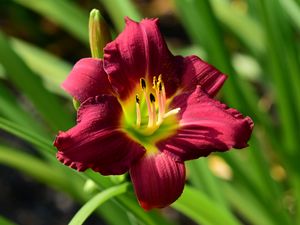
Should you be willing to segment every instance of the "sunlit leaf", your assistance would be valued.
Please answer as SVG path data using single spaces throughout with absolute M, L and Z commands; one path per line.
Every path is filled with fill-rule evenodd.
M 123 194 L 127 191 L 127 186 L 128 188 L 129 183 L 126 183 L 111 187 L 97 194 L 93 197 L 84 205 L 83 205 L 81 209 L 77 212 L 69 223 L 69 225 L 81 225 L 96 209 L 98 207 L 108 200 L 118 195 Z

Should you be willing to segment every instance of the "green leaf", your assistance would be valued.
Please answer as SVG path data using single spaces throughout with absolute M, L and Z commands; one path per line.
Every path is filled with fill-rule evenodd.
M 271 0 L 261 1 L 257 0 L 256 3 L 259 10 L 266 33 L 267 43 L 267 64 L 270 70 L 268 74 L 270 75 L 275 87 L 274 95 L 281 126 L 279 132 L 280 132 L 280 137 L 283 141 L 286 152 L 292 155 L 297 155 L 299 158 L 299 151 L 297 151 L 299 145 L 298 130 L 300 122 L 299 116 L 300 112 L 300 91 L 299 87 L 300 79 L 300 70 L 298 58 L 299 54 L 295 50 L 294 42 L 295 43 L 294 35 L 290 25 L 288 22 L 287 17 L 278 1 L 279 0 L 269 1 Z
M 4 217 L 0 215 L 0 224 L 3 225 L 15 225 L 17 224 L 11 221 L 6 218 L 4 218 Z
M 0 113 L 5 117 L 12 121 L 14 121 L 30 130 L 34 131 L 35 130 L 39 132 L 42 136 L 45 136 L 47 132 L 45 131 L 44 127 L 42 127 L 40 123 L 36 123 L 36 121 L 33 116 L 25 111 L 20 105 L 16 98 L 8 88 L 0 82 Z
M 294 0 L 279 0 L 279 1 L 281 5 L 285 10 L 289 16 L 291 20 L 297 28 L 299 31 L 300 29 L 300 8 L 296 1 Z
M 36 133 L 23 128 L 23 127 L 5 119 L 0 117 L 0 129 L 1 129 L 14 135 L 38 147 L 44 150 L 44 151 L 53 155 L 54 153 L 54 147 L 53 149 L 52 144 L 51 140 L 46 139 L 38 134 L 36 134 Z
M 107 220 L 107 224 L 112 225 L 132 225 L 128 217 L 129 212 L 123 208 L 113 200 L 108 200 L 110 201 L 105 202 L 101 207 L 97 209 L 97 211 L 106 222 Z M 113 211 L 113 215 L 112 217 L 112 213 Z
M 225 45 L 223 35 L 220 29 L 220 27 L 214 15 L 211 7 L 208 1 L 182 0 L 176 0 L 176 5 L 184 25 L 192 41 L 197 44 L 203 46 L 207 53 L 208 57 L 208 61 L 222 71 L 230 76 L 224 85 L 223 92 L 227 102 L 232 106 L 238 106 L 240 111 L 250 113 L 253 118 L 259 117 L 261 121 L 270 121 L 266 115 L 263 116 L 257 109 L 256 104 L 258 98 L 255 93 L 249 85 L 241 80 L 234 70 L 230 60 L 231 58 Z
M 46 51 L 22 40 L 11 38 L 10 42 L 14 50 L 22 59 L 30 69 L 43 79 L 43 82 L 48 89 L 55 93 L 66 97 L 70 97 L 60 86 L 67 76 L 71 70 L 72 66 L 68 63 Z
M 221 0 L 210 0 L 211 4 L 216 16 L 220 22 L 224 24 L 235 36 L 241 40 L 248 49 L 251 52 L 257 56 L 261 56 L 266 51 L 265 46 L 265 40 L 264 33 L 260 25 L 253 19 L 248 15 L 244 13 L 240 10 L 238 8 L 234 7 L 232 3 L 227 1 Z
M 94 211 L 101 205 L 108 200 L 118 195 L 126 193 L 129 183 L 125 183 L 123 184 L 111 187 L 97 194 L 86 203 L 75 215 L 70 222 L 69 225 L 81 225 L 92 213 Z
M 0 62 L 4 67 L 7 73 L 8 79 L 24 94 L 29 98 L 36 107 L 39 112 L 52 129 L 56 131 L 56 130 L 65 129 L 69 128 L 73 122 L 71 117 L 63 110 L 63 106 L 55 96 L 47 91 L 44 87 L 40 78 L 34 73 L 30 69 L 18 55 L 14 51 L 11 47 L 9 42 L 5 36 L 5 35 L 0 32 Z
M 136 21 L 140 21 L 142 18 L 141 14 L 136 9 L 134 4 L 129 0 L 112 0 L 114 1 L 108 0 L 99 0 L 103 5 L 111 17 L 116 27 L 119 32 L 122 31 L 125 25 L 124 17 L 126 17 L 127 16 Z
M 116 197 L 116 202 L 125 210 L 129 212 L 145 225 L 155 225 L 159 224 L 170 225 L 170 223 L 164 218 L 156 212 L 155 211 L 145 212 L 139 205 L 136 200 L 134 193 L 130 192 L 129 191 L 126 195 Z M 88 169 L 85 173 L 86 177 L 87 177 L 93 180 L 101 189 L 102 190 L 110 187 L 114 185 L 109 177 L 100 176 L 100 175 Z
M 235 188 L 232 188 L 232 187 L 228 185 L 224 185 L 224 190 L 223 190 L 228 198 L 234 209 L 249 221 L 255 225 L 273 225 L 277 224 L 280 225 L 281 223 L 277 221 L 276 216 L 275 218 L 272 214 L 270 215 L 267 211 L 266 213 L 267 208 L 258 201 L 256 197 L 255 192 L 249 192 L 250 190 L 246 187 L 248 186 L 242 187 L 244 186 L 235 186 Z
M 82 193 L 82 179 L 74 173 L 67 174 L 64 172 L 74 172 L 66 167 L 60 165 L 58 161 L 56 165 L 50 165 L 46 162 L 19 150 L 13 149 L 13 148 L 0 145 L 0 164 L 8 166 L 30 176 L 38 181 L 43 183 L 58 190 L 62 191 L 69 194 L 77 201 L 80 199 L 81 202 L 86 200 L 87 196 Z M 108 202 L 102 206 L 101 209 L 96 211 L 106 220 L 115 225 L 125 224 L 129 225 L 127 214 L 117 205 L 112 202 Z M 110 213 L 112 211 L 116 214 L 111 219 Z M 73 175 L 71 180 L 68 178 L 69 174 Z M 2 221 L 0 216 L 0 225 Z
M 17 3 L 38 13 L 47 18 L 51 21 L 57 24 L 62 26 L 64 28 L 74 36 L 87 45 L 88 45 L 88 12 L 83 11 L 80 7 L 70 1 L 66 0 L 61 1 L 45 0 L 40 1 L 32 0 L 13 0 Z
M 62 190 L 67 190 L 69 184 L 67 183 L 63 173 L 55 167 L 46 162 L 36 158 L 32 156 L 27 153 L 8 147 L 0 145 L 0 163 L 4 165 L 9 166 L 23 172 L 23 173 L 27 174 L 41 182 L 53 187 L 58 188 Z
M 222 185 L 217 178 L 213 175 L 208 167 L 207 160 L 207 158 L 201 158 L 203 159 L 195 160 L 189 162 L 190 174 L 190 180 L 193 185 L 204 192 L 216 202 L 221 206 L 226 208 L 228 206 L 225 198 L 223 195 L 222 189 Z
M 222 224 L 231 225 L 240 225 L 240 222 L 228 211 L 218 205 L 218 204 L 207 197 L 202 193 L 194 188 L 186 185 L 183 193 L 181 197 L 174 203 L 171 206 L 180 212 L 184 214 L 200 225 L 201 224 L 209 225 L 213 225 L 220 224 L 220 221 L 222 221 Z

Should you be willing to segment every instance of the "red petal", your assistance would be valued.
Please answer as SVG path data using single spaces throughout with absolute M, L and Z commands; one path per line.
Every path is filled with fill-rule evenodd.
M 231 148 L 243 148 L 248 146 L 247 143 L 251 135 L 253 126 L 253 122 L 249 117 L 245 117 L 236 110 L 228 107 L 225 105 L 211 98 L 201 90 L 200 85 L 192 92 L 184 93 L 174 98 L 172 105 L 175 108 L 180 107 L 180 128 L 175 136 L 174 136 L 157 144 L 160 149 L 178 157 L 179 159 L 184 160 L 194 159 L 202 156 L 206 156 L 214 151 L 225 151 Z
M 123 132 L 119 128 L 119 122 L 122 111 L 120 104 L 115 97 L 106 95 L 105 95 L 87 99 L 79 108 L 78 115 L 77 125 L 66 132 L 60 132 L 54 143 L 58 150 L 57 157 L 61 162 L 71 167 L 80 171 L 90 168 L 104 175 L 121 174 L 129 170 L 130 165 L 144 154 L 144 148 L 132 140 Z
M 183 190 L 185 181 L 185 167 L 183 162 L 179 161 L 175 161 L 170 157 L 163 153 L 159 153 L 151 156 L 145 156 L 140 160 L 133 164 L 130 170 L 130 174 L 133 182 L 136 194 L 138 198 L 140 204 L 145 210 L 149 210 L 153 208 L 162 208 L 167 206 L 174 202 L 181 194 Z
M 88 97 L 93 97 L 100 94 L 108 94 L 112 92 L 111 86 L 108 80 L 108 77 L 103 68 L 103 61 L 99 59 L 89 58 L 83 58 L 76 63 L 70 73 L 66 80 L 63 82 L 62 87 L 69 93 L 74 97 L 81 102 L 85 101 Z
M 211 65 L 205 62 L 196 56 L 190 56 L 185 58 L 184 58 L 183 62 L 185 65 L 185 69 L 182 78 L 182 85 L 186 91 L 190 90 L 188 91 L 194 90 L 197 85 L 200 85 L 202 89 L 203 90 L 212 97 L 215 96 L 227 78 L 227 76 L 223 74 L 218 70 Z
M 181 72 L 178 66 L 182 66 L 177 62 L 178 58 L 173 56 L 168 49 L 166 44 L 158 28 L 158 19 L 145 19 L 138 23 L 126 18 L 126 26 L 124 31 L 112 42 L 108 44 L 104 49 L 104 68 L 108 75 L 114 90 L 119 93 L 121 99 L 126 99 L 139 82 L 140 77 L 146 77 L 151 86 L 153 77 L 161 74 L 164 82 L 166 86 L 167 96 L 172 95 L 176 90 L 179 84 L 180 80 L 179 76 Z

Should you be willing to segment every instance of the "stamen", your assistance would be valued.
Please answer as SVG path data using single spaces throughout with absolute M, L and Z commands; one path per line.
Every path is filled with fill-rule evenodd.
M 142 89 L 146 89 L 146 82 L 144 78 L 141 78 L 140 80 L 140 84 L 142 88 Z
M 166 96 L 165 87 L 162 81 L 162 99 L 164 107 L 166 103 Z
M 140 84 L 142 88 L 144 96 L 147 106 L 148 112 L 151 113 L 151 106 L 149 97 L 147 93 L 146 86 L 146 82 L 144 78 L 141 78 L 140 80 Z
M 161 96 L 161 91 L 160 89 L 161 85 L 161 81 L 159 81 L 157 82 L 156 95 L 158 99 L 158 116 L 157 125 L 161 124 L 161 123 L 163 120 L 163 108 Z
M 161 82 L 162 80 L 162 75 L 160 74 L 158 78 L 158 82 Z
M 156 89 L 157 85 L 157 80 L 155 75 L 153 78 L 153 89 Z
M 162 76 L 160 75 L 159 74 L 157 85 L 158 95 L 157 93 L 158 101 L 158 107 L 159 111 L 158 114 L 158 118 L 157 125 L 161 124 L 163 120 L 165 112 L 166 104 L 166 96 L 165 91 L 164 84 L 162 80 Z
M 136 94 L 136 103 L 139 104 L 140 102 L 140 100 L 138 94 Z
M 153 94 L 151 92 L 150 95 L 150 99 L 151 103 L 155 102 L 155 98 Z
M 138 95 L 136 95 L 136 123 L 137 127 L 140 127 L 141 123 L 141 117 L 140 104 L 140 100 Z
M 160 82 L 162 81 L 158 82 L 158 90 L 161 91 L 162 91 L 162 82 Z
M 165 113 L 163 118 L 166 118 L 172 115 L 176 115 L 181 109 L 182 108 L 175 108 L 175 109 L 168 111 L 170 112 Z
M 148 127 L 153 127 L 155 123 L 156 119 L 156 115 L 155 102 L 155 98 L 153 94 L 151 92 L 149 96 L 150 97 L 151 105 L 151 111 L 148 112 L 149 114 Z
M 166 113 L 166 94 L 164 84 L 162 80 L 162 76 L 160 74 L 158 77 L 154 76 L 153 79 L 153 86 L 148 88 L 145 78 L 140 78 L 140 86 L 142 89 L 144 99 L 142 101 L 145 101 L 147 106 L 148 112 L 148 132 L 154 132 L 162 123 L 165 118 L 172 115 L 177 114 L 180 110 L 180 108 L 174 109 Z M 137 94 L 136 96 L 136 125 L 139 129 L 141 125 L 141 100 Z M 150 90 L 152 90 L 156 93 L 151 93 Z

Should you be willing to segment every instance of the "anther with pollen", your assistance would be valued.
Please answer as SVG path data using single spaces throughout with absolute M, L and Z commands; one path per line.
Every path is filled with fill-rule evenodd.
M 158 116 L 157 123 L 158 125 L 162 123 L 165 111 L 166 103 L 166 98 L 164 89 L 164 85 L 162 80 L 162 76 L 160 74 L 157 80 L 155 88 L 156 92 L 156 96 L 158 101 Z
M 155 101 L 155 97 L 151 92 L 149 96 L 150 97 L 151 107 L 151 111 L 149 111 L 149 114 L 148 127 L 153 127 L 156 123 L 156 112 Z
M 151 92 L 150 95 L 150 99 L 151 103 L 155 102 L 155 98 L 153 94 Z
M 140 84 L 142 88 L 142 89 L 146 89 L 146 82 L 144 78 L 141 78 L 140 80 Z
M 138 94 L 136 94 L 136 103 L 139 104 L 140 104 L 140 100 Z
M 138 94 L 136 94 L 136 123 L 137 127 L 140 127 L 141 123 L 141 117 L 140 104 L 140 100 Z
M 147 93 L 147 89 L 146 82 L 144 78 L 141 78 L 140 81 L 140 85 L 143 91 L 143 93 L 147 106 L 149 114 L 150 112 L 151 114 L 151 103 L 149 97 L 149 95 Z
M 141 104 L 146 103 L 147 107 L 148 122 L 147 129 L 148 131 L 153 132 L 160 126 L 167 117 L 177 114 L 180 110 L 180 108 L 173 109 L 167 112 L 167 102 L 165 88 L 161 74 L 157 77 L 153 76 L 153 86 L 148 86 L 148 85 L 144 77 L 140 79 L 140 86 L 142 90 L 143 95 L 141 99 L 139 95 L 136 95 L 136 125 L 139 129 L 143 125 L 141 119 Z

